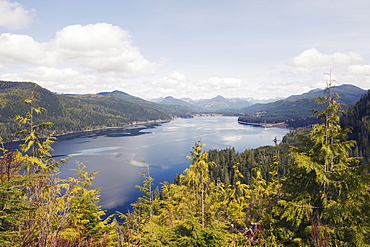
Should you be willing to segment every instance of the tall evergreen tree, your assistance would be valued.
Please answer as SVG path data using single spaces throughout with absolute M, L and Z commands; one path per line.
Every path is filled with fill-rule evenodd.
M 61 180 L 55 177 L 63 160 L 57 161 L 52 158 L 52 145 L 55 140 L 51 135 L 42 140 L 42 130 L 52 123 L 35 123 L 35 113 L 41 113 L 42 108 L 34 108 L 34 102 L 36 94 L 32 93 L 31 99 L 23 101 L 30 107 L 25 117 L 17 116 L 17 120 L 26 126 L 23 130 L 17 132 L 24 140 L 19 149 L 6 149 L 4 145 L 0 149 L 0 205 L 1 209 L 0 216 L 0 246 L 108 246 L 114 244 L 113 226 L 100 218 L 103 212 L 98 205 L 98 191 L 87 189 L 93 178 L 82 170 L 75 170 L 80 175 L 77 179 Z
M 325 110 L 315 112 L 319 118 L 324 120 L 324 124 L 314 124 L 303 146 L 292 149 L 292 155 L 296 165 L 290 168 L 290 172 L 286 177 L 284 188 L 286 199 L 279 202 L 286 208 L 282 216 L 295 224 L 297 236 L 303 239 L 302 244 L 318 246 L 367 246 L 368 242 L 366 236 L 369 232 L 368 210 L 369 204 L 365 201 L 369 193 L 369 175 L 362 172 L 364 168 L 359 165 L 358 157 L 349 157 L 349 153 L 356 142 L 345 140 L 349 129 L 343 129 L 339 124 L 339 119 L 342 112 L 337 100 L 339 96 L 331 91 L 331 74 L 327 83 L 326 96 L 317 98 L 318 102 L 325 105 Z M 309 232 L 311 241 L 307 241 L 308 237 L 304 232 Z

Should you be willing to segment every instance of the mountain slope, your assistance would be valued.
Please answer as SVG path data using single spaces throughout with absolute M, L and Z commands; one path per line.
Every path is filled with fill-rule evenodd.
M 251 100 L 249 99 L 241 99 L 239 98 L 227 99 L 219 95 L 215 97 L 210 99 L 191 100 L 193 99 L 177 99 L 171 96 L 167 96 L 167 97 L 154 100 L 157 103 L 169 105 L 179 105 L 191 108 L 198 112 L 207 113 L 213 112 L 215 113 L 221 111 L 234 111 L 238 112 L 239 109 L 252 105 Z
M 199 112 L 195 109 L 186 105 L 180 104 L 178 103 L 180 102 L 162 103 L 163 102 L 157 103 L 153 102 L 142 99 L 131 95 L 121 91 L 116 90 L 112 92 L 102 92 L 97 94 L 99 95 L 110 96 L 118 98 L 124 101 L 137 104 L 145 107 L 149 107 L 157 110 L 167 114 L 176 115 L 180 116 L 183 115 L 189 115 L 194 114 Z
M 363 95 L 359 101 L 354 105 L 350 106 L 341 119 L 341 125 L 345 127 L 351 127 L 351 132 L 349 135 L 349 139 L 356 140 L 357 144 L 355 156 L 364 157 L 367 162 L 370 162 L 370 89 L 367 94 Z
M 314 109 L 321 109 L 312 98 L 326 95 L 325 94 L 325 90 L 321 89 L 316 89 L 301 95 L 297 95 L 291 96 L 285 99 L 270 103 L 266 104 L 255 104 L 249 107 L 243 108 L 242 111 L 245 115 L 254 116 L 258 115 L 266 117 L 277 117 L 296 118 L 300 118 L 309 117 L 312 115 L 311 110 Z M 344 104 L 344 109 L 348 108 L 348 106 L 355 104 L 361 97 L 366 91 L 355 86 L 351 85 L 340 85 L 332 88 L 332 92 L 341 94 L 343 96 L 338 100 Z
M 35 103 L 35 107 L 41 106 L 47 110 L 47 114 L 38 114 L 35 119 L 39 122 L 48 121 L 55 123 L 52 129 L 58 133 L 62 133 L 109 127 L 120 127 L 137 122 L 144 122 L 154 120 L 159 120 L 170 119 L 170 116 L 152 108 L 142 106 L 124 101 L 118 98 L 100 95 L 64 95 L 53 93 L 48 90 L 30 82 L 10 82 L 0 81 L 0 136 L 6 137 L 17 129 L 13 119 L 18 115 L 24 116 L 30 107 L 21 101 L 25 99 L 30 99 L 33 90 L 35 90 L 36 96 Z

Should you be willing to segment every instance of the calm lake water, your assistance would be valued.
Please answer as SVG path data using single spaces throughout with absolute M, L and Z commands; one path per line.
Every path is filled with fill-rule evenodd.
M 130 135 L 127 130 L 111 135 L 95 135 L 69 140 L 62 140 L 54 145 L 54 153 L 56 157 L 63 157 L 70 156 L 69 162 L 62 167 L 62 177 L 73 176 L 71 169 L 77 169 L 77 162 L 86 162 L 88 172 L 98 171 L 93 184 L 92 188 L 101 188 L 101 205 L 109 212 L 116 210 L 126 212 L 130 203 L 134 202 L 141 194 L 135 185 L 142 184 L 141 170 L 149 164 L 151 176 L 155 179 L 156 185 L 164 181 L 172 182 L 174 175 L 183 171 L 190 163 L 186 157 L 190 154 L 191 148 L 196 141 L 200 140 L 206 144 L 204 150 L 215 149 L 222 149 L 233 146 L 237 152 L 242 152 L 246 149 L 267 145 L 274 145 L 272 140 L 276 137 L 280 140 L 290 130 L 278 128 L 264 128 L 238 124 L 237 117 L 197 117 L 189 119 L 183 119 L 179 118 L 155 127 L 137 126 L 133 129 L 135 133 Z

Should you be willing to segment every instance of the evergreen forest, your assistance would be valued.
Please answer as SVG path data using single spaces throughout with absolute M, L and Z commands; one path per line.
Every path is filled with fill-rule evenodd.
M 57 178 L 64 160 L 57 161 L 52 158 L 53 143 L 57 141 L 52 132 L 53 124 L 45 115 L 53 115 L 42 106 L 43 101 L 36 102 L 39 92 L 31 88 L 32 95 L 24 98 L 24 115 L 13 116 L 18 127 L 13 136 L 24 141 L 18 148 L 2 145 L 0 157 L 0 246 L 203 246 L 370 246 L 370 178 L 369 174 L 370 92 L 344 112 L 338 100 L 341 96 L 331 91 L 330 81 L 326 89 L 326 94 L 315 99 L 321 108 L 313 113 L 322 121 L 307 128 L 300 128 L 286 135 L 279 145 L 250 149 L 238 154 L 233 148 L 204 151 L 205 144 L 199 141 L 194 144 L 188 157 L 190 165 L 171 182 L 163 182 L 161 188 L 154 188 L 149 166 L 142 171 L 143 184 L 137 185 L 142 194 L 132 205 L 132 210 L 127 213 L 118 212 L 107 216 L 99 204 L 99 189 L 90 189 L 95 174 L 85 171 L 86 164 L 80 163 L 75 171 L 75 176 L 65 179 Z M 82 103 L 91 99 L 69 97 Z M 100 104 L 114 105 L 114 100 Z M 57 104 L 69 104 L 61 99 Z M 7 104 L 6 99 L 1 104 Z
M 89 130 L 104 129 L 110 127 L 122 127 L 140 122 L 144 122 L 168 120 L 172 118 L 171 116 L 155 109 L 150 107 L 142 106 L 136 103 L 130 103 L 115 97 L 96 94 L 86 95 L 66 95 L 53 93 L 46 89 L 41 87 L 34 83 L 26 82 L 8 82 L 0 81 L 0 135 L 5 140 L 10 140 L 9 134 L 14 132 L 18 129 L 13 120 L 17 115 L 21 115 L 27 111 L 28 105 L 21 102 L 25 99 L 29 99 L 30 92 L 34 92 L 32 98 L 33 108 L 41 107 L 46 110 L 47 114 L 41 114 L 34 120 L 40 122 L 51 122 L 54 124 L 44 132 L 48 134 L 52 133 L 57 134 L 74 133 Z

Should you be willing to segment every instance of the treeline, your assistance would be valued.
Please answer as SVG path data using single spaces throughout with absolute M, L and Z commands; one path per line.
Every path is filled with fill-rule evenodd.
M 313 125 L 313 124 L 322 123 L 322 120 L 313 117 L 297 118 L 292 118 L 286 119 L 286 117 L 266 117 L 262 116 L 258 117 L 248 116 L 242 116 L 238 118 L 238 122 L 242 124 L 271 124 L 284 123 L 287 127 L 295 129 L 297 128 L 306 127 Z
M 238 122 L 242 124 L 247 124 L 254 125 L 252 124 L 260 125 L 277 124 L 281 123 L 285 125 L 286 127 L 294 129 L 311 126 L 314 124 L 322 123 L 323 121 L 320 119 L 312 117 L 298 118 L 293 118 L 287 119 L 284 117 L 266 117 L 262 116 L 258 117 L 248 116 L 242 116 L 238 118 Z
M 370 89 L 367 94 L 366 94 L 354 105 L 350 107 L 344 114 L 341 120 L 341 125 L 344 127 L 350 127 L 351 131 L 349 134 L 349 138 L 356 141 L 357 145 L 355 149 L 353 154 L 359 156 L 364 157 L 365 162 L 370 162 Z
M 13 122 L 14 117 L 22 114 L 27 111 L 27 106 L 22 100 L 30 98 L 30 92 L 34 91 L 33 100 L 34 107 L 42 106 L 47 112 L 47 114 L 41 114 L 34 120 L 40 122 L 53 122 L 53 126 L 49 130 L 58 134 L 110 127 L 121 127 L 139 122 L 144 122 L 156 120 L 162 120 L 171 119 L 170 115 L 161 112 L 152 108 L 141 106 L 137 104 L 126 102 L 116 97 L 105 96 L 101 95 L 64 95 L 53 93 L 33 83 L 23 82 L 8 82 L 0 81 L 0 135 L 5 139 L 9 140 L 9 133 L 15 132 L 17 127 Z
M 56 177 L 61 164 L 51 158 L 53 136 L 40 143 L 41 132 L 52 123 L 34 124 L 34 114 L 43 110 L 33 106 L 33 100 L 26 100 L 29 111 L 25 117 L 18 116 L 17 121 L 24 125 L 24 129 L 16 133 L 26 140 L 19 150 L 3 149 L 0 159 L 0 205 L 2 209 L 0 217 L 0 245 L 7 246 L 370 246 L 370 201 L 370 184 L 369 163 L 360 162 L 360 157 L 349 156 L 357 143 L 347 139 L 348 129 L 340 126 L 341 112 L 337 97 L 328 87 L 326 96 L 318 99 L 326 108 L 315 113 L 324 123 L 314 125 L 310 128 L 300 129 L 285 136 L 282 144 L 248 150 L 239 154 L 233 149 L 203 151 L 204 143 L 196 142 L 189 156 L 190 166 L 171 183 L 165 181 L 160 189 L 153 188 L 154 180 L 150 175 L 149 167 L 143 170 L 143 184 L 137 187 L 142 193 L 128 213 L 118 213 L 103 219 L 104 212 L 98 205 L 99 191 L 89 189 L 94 174 L 88 174 L 83 167 L 76 169 L 76 177 L 61 180 Z
M 244 116 L 239 118 L 239 121 L 243 123 L 261 123 L 266 124 L 283 123 L 291 128 L 295 128 L 311 126 L 312 124 L 323 123 L 313 115 L 313 109 L 321 111 L 325 109 L 324 105 L 318 105 L 314 99 L 321 97 L 325 94 L 325 90 L 313 90 L 309 92 L 301 95 L 291 96 L 285 99 L 270 103 L 264 104 L 256 104 L 242 109 Z M 342 85 L 340 86 L 332 87 L 329 89 L 338 94 L 344 96 L 338 99 L 338 102 L 342 104 L 342 109 L 346 109 L 357 102 L 366 91 L 352 85 Z

